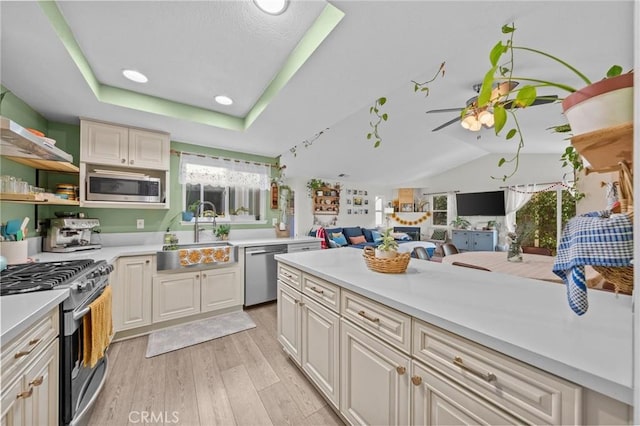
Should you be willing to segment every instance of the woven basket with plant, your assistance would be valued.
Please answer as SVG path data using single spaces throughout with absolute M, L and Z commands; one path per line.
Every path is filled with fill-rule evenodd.
M 396 256 L 391 258 L 379 258 L 375 256 L 375 249 L 372 247 L 365 247 L 363 251 L 363 256 L 365 260 L 367 267 L 373 271 L 384 273 L 401 273 L 405 272 L 410 260 L 410 253 L 400 253 Z

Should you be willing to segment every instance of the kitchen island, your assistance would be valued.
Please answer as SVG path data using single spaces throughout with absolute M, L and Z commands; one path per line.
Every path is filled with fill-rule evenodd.
M 597 291 L 589 291 L 589 310 L 581 317 L 573 313 L 567 304 L 565 286 L 498 273 L 479 271 L 438 263 L 412 259 L 406 272 L 401 274 L 384 274 L 370 271 L 362 258 L 362 252 L 348 249 L 337 249 L 311 253 L 295 253 L 275 256 L 281 266 L 289 267 L 281 281 L 299 271 L 302 290 L 305 280 L 327 281 L 335 293 L 342 292 L 341 304 L 336 310 L 342 319 L 342 328 L 347 310 L 345 295 L 361 296 L 409 317 L 414 329 L 406 353 L 413 355 L 422 342 L 417 342 L 416 324 L 439 329 L 463 339 L 572 383 L 626 405 L 628 413 L 632 402 L 632 341 L 632 301 L 630 296 Z M 385 316 L 372 317 L 363 310 L 354 312 L 375 325 L 372 329 L 380 328 Z M 485 381 L 491 382 L 491 375 L 484 375 Z M 303 302 L 306 291 L 300 290 Z M 345 378 L 344 370 L 340 370 L 341 379 Z

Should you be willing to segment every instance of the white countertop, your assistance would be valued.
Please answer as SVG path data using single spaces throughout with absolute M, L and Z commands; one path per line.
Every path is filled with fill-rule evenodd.
M 632 377 L 632 300 L 630 296 L 590 290 L 588 294 L 589 310 L 582 316 L 577 316 L 568 306 L 565 285 L 529 279 L 493 272 L 478 271 L 434 262 L 412 259 L 406 272 L 402 274 L 384 274 L 370 271 L 362 258 L 362 251 L 351 248 L 327 250 L 276 255 L 276 259 L 425 321 L 563 378 L 631 405 L 633 396 Z
M 54 306 L 65 300 L 68 296 L 68 290 L 53 290 L 36 292 L 19 295 L 4 296 L 0 298 L 1 322 L 0 328 L 1 332 L 0 340 L 3 345 L 26 329 Z M 41 252 L 30 257 L 35 261 L 43 262 L 82 259 L 105 260 L 109 263 L 114 263 L 118 257 L 126 256 L 151 255 L 162 250 L 163 244 L 103 247 L 97 250 L 84 250 L 66 253 Z M 258 245 L 268 245 L 302 243 L 320 240 L 314 237 L 301 237 L 297 238 L 271 238 L 239 240 L 232 240 L 226 241 L 233 246 L 244 247 Z
M 0 297 L 0 328 L 1 332 L 0 345 L 4 346 L 10 341 L 24 331 L 36 321 L 65 300 L 68 296 L 68 289 L 56 290 L 42 291 L 25 294 L 15 295 L 8 295 Z

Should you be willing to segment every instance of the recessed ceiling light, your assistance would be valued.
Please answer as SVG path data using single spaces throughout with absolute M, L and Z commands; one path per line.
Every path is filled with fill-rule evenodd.
M 269 14 L 276 15 L 280 14 L 284 12 L 288 5 L 288 0 L 254 0 L 254 2 L 258 8 L 265 12 Z
M 135 82 L 140 83 L 145 83 L 149 80 L 148 79 L 145 75 L 135 70 L 131 70 L 127 69 L 122 71 L 123 75 L 128 79 Z
M 214 99 L 216 102 L 222 105 L 231 105 L 233 102 L 233 100 L 227 96 L 223 95 L 219 95 L 214 98 Z

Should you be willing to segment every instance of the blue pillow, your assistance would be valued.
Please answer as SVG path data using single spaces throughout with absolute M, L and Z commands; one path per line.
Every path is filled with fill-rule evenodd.
M 373 242 L 372 231 L 373 230 L 369 229 L 362 228 L 363 235 L 364 235 L 367 242 Z
M 378 243 L 382 242 L 382 234 L 379 232 L 375 230 L 371 230 L 372 237 L 372 241 L 376 243 Z
M 345 246 L 348 244 L 345 236 L 341 233 L 332 233 L 330 239 L 334 241 L 338 246 Z
M 363 235 L 362 230 L 359 226 L 355 227 L 344 227 L 342 231 L 345 237 L 354 237 L 358 236 Z

